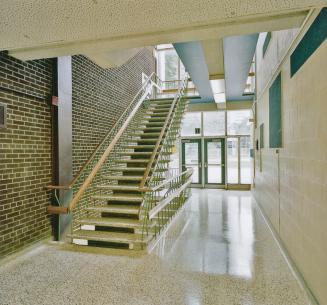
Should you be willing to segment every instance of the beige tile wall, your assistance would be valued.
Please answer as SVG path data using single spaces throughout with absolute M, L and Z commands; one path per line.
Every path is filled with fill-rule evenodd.
M 302 274 L 309 287 L 321 305 L 327 305 L 327 42 L 325 41 L 291 79 L 290 76 L 290 59 L 286 59 L 280 68 L 282 73 L 282 110 L 283 146 L 277 154 L 275 149 L 269 149 L 269 134 L 268 89 L 259 97 L 257 107 L 257 127 L 263 122 L 265 126 L 265 148 L 261 150 L 262 164 L 262 172 L 260 172 L 259 159 L 260 152 L 256 152 L 256 171 L 254 195 L 280 236 L 291 257 Z M 255 137 L 259 137 L 258 132 L 259 128 L 257 128 Z M 256 75 L 260 79 L 260 69 Z

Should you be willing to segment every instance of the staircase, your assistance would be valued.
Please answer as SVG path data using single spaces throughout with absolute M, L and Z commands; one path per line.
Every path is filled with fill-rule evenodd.
M 156 237 L 186 200 L 186 183 L 190 182 L 190 172 L 178 174 L 173 177 L 169 168 L 170 156 L 180 129 L 181 120 L 187 104 L 180 91 L 173 99 L 146 99 L 138 104 L 138 110 L 132 110 L 128 117 L 128 124 L 123 117 L 118 133 L 112 141 L 104 141 L 102 146 L 106 147 L 102 154 L 96 152 L 91 158 L 98 160 L 83 167 L 88 169 L 90 175 L 84 175 L 75 191 L 71 206 L 67 211 L 73 213 L 72 230 L 68 236 L 74 244 L 108 247 L 120 247 L 132 249 L 144 249 L 154 237 Z M 181 180 L 185 188 L 176 193 L 177 186 L 181 187 Z M 173 197 L 171 185 L 175 185 Z M 174 204 L 174 210 L 170 205 Z

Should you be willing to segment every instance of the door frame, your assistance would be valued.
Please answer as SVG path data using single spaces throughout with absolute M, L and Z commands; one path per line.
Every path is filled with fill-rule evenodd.
M 225 139 L 223 138 L 213 137 L 211 138 L 204 138 L 203 141 L 203 149 L 204 161 L 203 165 L 204 171 L 204 187 L 208 188 L 213 187 L 220 187 L 225 186 L 225 165 L 226 161 L 225 156 Z M 216 141 L 221 143 L 221 172 L 221 183 L 209 183 L 208 180 L 208 148 L 207 144 L 211 142 L 215 142 Z
M 202 140 L 198 138 L 190 138 L 186 139 L 181 139 L 181 156 L 182 154 L 181 161 L 181 165 L 182 171 L 186 170 L 185 165 L 185 143 L 198 143 L 198 157 L 199 162 L 198 167 L 198 172 L 199 176 L 198 179 L 199 183 L 191 183 L 191 187 L 202 187 L 203 183 L 203 157 L 202 150 L 203 152 L 202 145 Z
M 200 157 L 201 165 L 199 168 L 199 175 L 200 175 L 199 179 L 200 183 L 191 183 L 191 187 L 198 188 L 218 188 L 227 189 L 227 178 L 226 180 L 227 175 L 226 156 L 226 146 L 225 144 L 226 140 L 226 136 L 193 136 L 191 137 L 180 138 L 180 165 L 181 170 L 183 170 L 183 166 L 185 161 L 184 148 L 183 143 L 191 142 L 195 142 L 195 141 L 200 143 Z M 222 157 L 225 157 L 224 163 L 225 165 L 222 171 L 222 174 L 224 178 L 223 184 L 217 184 L 205 183 L 205 167 L 204 169 L 205 159 L 204 153 L 205 145 L 205 140 L 218 139 L 223 141 Z

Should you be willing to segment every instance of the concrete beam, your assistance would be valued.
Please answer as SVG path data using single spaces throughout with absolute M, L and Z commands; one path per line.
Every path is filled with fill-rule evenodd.
M 219 39 L 227 36 L 242 35 L 261 32 L 272 31 L 276 31 L 300 26 L 308 12 L 307 10 L 300 10 L 288 14 L 276 15 L 271 15 L 244 17 L 234 20 L 205 25 L 187 27 L 163 31 L 123 36 L 71 42 L 57 43 L 35 47 L 9 50 L 10 55 L 22 60 L 31 60 L 35 59 L 56 57 L 69 55 L 105 53 L 115 50 L 136 48 L 153 45 L 176 42 L 198 41 L 202 40 Z
M 209 75 L 209 79 L 220 79 L 223 74 L 224 76 L 224 64 L 223 43 L 223 39 L 212 39 L 210 40 L 205 40 L 201 42 L 204 54 L 208 68 Z

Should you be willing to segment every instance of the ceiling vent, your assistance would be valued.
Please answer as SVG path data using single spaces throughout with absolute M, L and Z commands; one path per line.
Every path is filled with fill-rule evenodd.
M 6 104 L 4 104 L 0 103 L 0 128 L 6 128 Z

